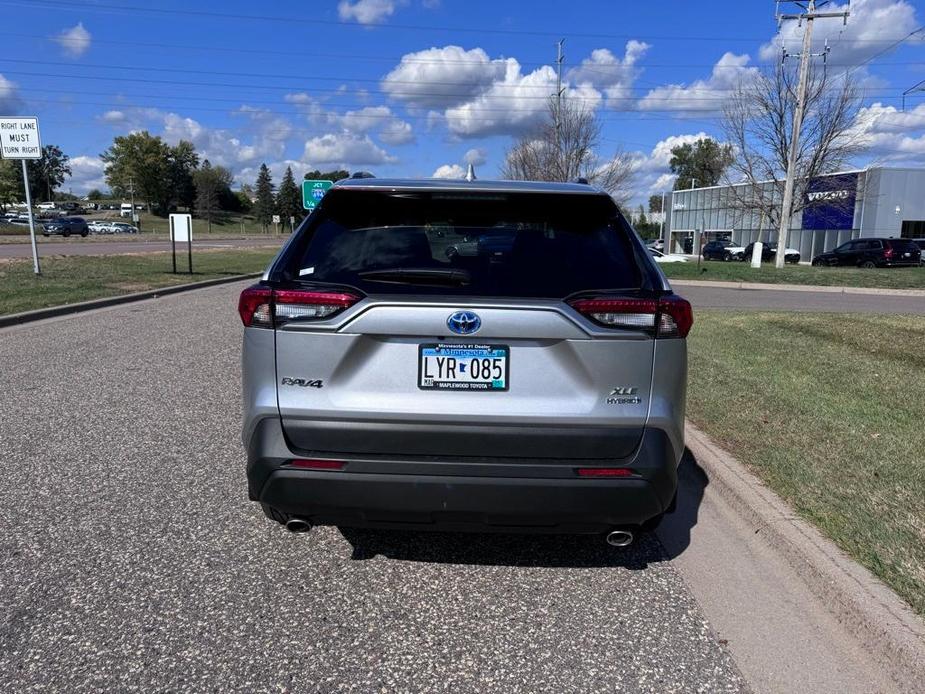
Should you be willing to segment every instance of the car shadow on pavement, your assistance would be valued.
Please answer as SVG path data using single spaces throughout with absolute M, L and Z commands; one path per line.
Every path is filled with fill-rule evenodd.
M 483 533 L 457 533 L 409 530 L 377 530 L 340 527 L 339 531 L 352 547 L 352 560 L 366 560 L 381 556 L 389 559 L 430 563 L 525 567 L 570 568 L 620 567 L 632 570 L 644 570 L 650 564 L 672 559 L 682 553 L 689 545 L 691 529 L 697 522 L 699 508 L 708 479 L 689 451 L 685 451 L 679 470 L 679 496 L 675 512 L 666 515 L 656 534 L 641 532 L 631 546 L 622 548 L 608 546 L 601 535 L 550 535 L 536 534 L 522 535 Z
M 708 476 L 689 449 L 685 449 L 678 471 L 679 480 L 677 504 L 673 513 L 667 514 L 656 532 L 657 537 L 663 547 L 668 559 L 672 559 L 683 553 L 690 544 L 691 531 L 697 525 L 699 512 L 706 488 L 709 484 Z

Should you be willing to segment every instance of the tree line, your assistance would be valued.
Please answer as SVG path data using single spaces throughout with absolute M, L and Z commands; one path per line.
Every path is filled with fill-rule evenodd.
M 106 181 L 114 195 L 127 199 L 132 193 L 146 205 L 149 212 L 162 215 L 184 207 L 210 223 L 224 213 L 250 212 L 265 229 L 271 224 L 274 215 L 279 215 L 284 225 L 296 226 L 305 215 L 301 192 L 291 168 L 287 167 L 277 190 L 267 164 L 261 164 L 254 185 L 244 184 L 238 192 L 231 191 L 234 176 L 229 169 L 202 159 L 191 142 L 182 140 L 172 147 L 160 137 L 143 131 L 115 138 L 111 147 L 100 156 L 105 164 Z M 348 171 L 337 170 L 328 172 L 312 171 L 305 174 L 305 178 L 327 178 L 335 180 L 349 176 Z
M 192 142 L 182 140 L 172 147 L 159 136 L 143 131 L 115 137 L 111 146 L 101 154 L 106 182 L 112 193 L 94 189 L 87 194 L 87 200 L 97 201 L 112 197 L 128 200 L 132 198 L 144 204 L 150 213 L 162 215 L 182 208 L 209 222 L 210 229 L 213 221 L 229 213 L 252 213 L 265 229 L 270 226 L 274 215 L 279 215 L 284 225 L 297 225 L 305 215 L 300 186 L 291 168 L 287 167 L 278 187 L 274 183 L 268 167 L 262 163 L 253 185 L 245 184 L 237 191 L 232 191 L 234 175 L 227 167 L 213 164 L 198 153 Z M 41 159 L 26 161 L 32 203 L 76 198 L 59 190 L 72 171 L 69 156 L 56 145 L 44 145 Z M 23 200 L 23 177 L 20 161 L 0 160 L 0 211 Z M 336 169 L 331 171 L 312 170 L 304 174 L 305 179 L 339 180 L 350 176 L 348 170 Z

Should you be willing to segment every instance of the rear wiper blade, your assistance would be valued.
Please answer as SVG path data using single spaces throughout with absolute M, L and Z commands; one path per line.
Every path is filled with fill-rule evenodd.
M 389 282 L 410 284 L 456 285 L 468 285 L 471 281 L 471 276 L 468 271 L 461 269 L 400 267 L 368 271 L 359 273 L 359 277 L 365 280 L 383 282 Z

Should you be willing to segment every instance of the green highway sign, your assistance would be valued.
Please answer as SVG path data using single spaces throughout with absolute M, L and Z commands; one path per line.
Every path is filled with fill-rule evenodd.
M 329 180 L 304 180 L 302 183 L 303 208 L 312 212 L 319 203 L 326 192 L 333 186 L 333 182 Z

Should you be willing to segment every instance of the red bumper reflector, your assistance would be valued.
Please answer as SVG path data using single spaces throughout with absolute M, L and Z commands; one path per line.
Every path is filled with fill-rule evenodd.
M 288 462 L 288 466 L 305 469 L 326 470 L 340 470 L 344 468 L 346 464 L 344 461 L 308 459 L 295 459 Z
M 577 473 L 579 477 L 600 478 L 621 478 L 630 477 L 635 474 L 632 470 L 625 468 L 578 468 Z

